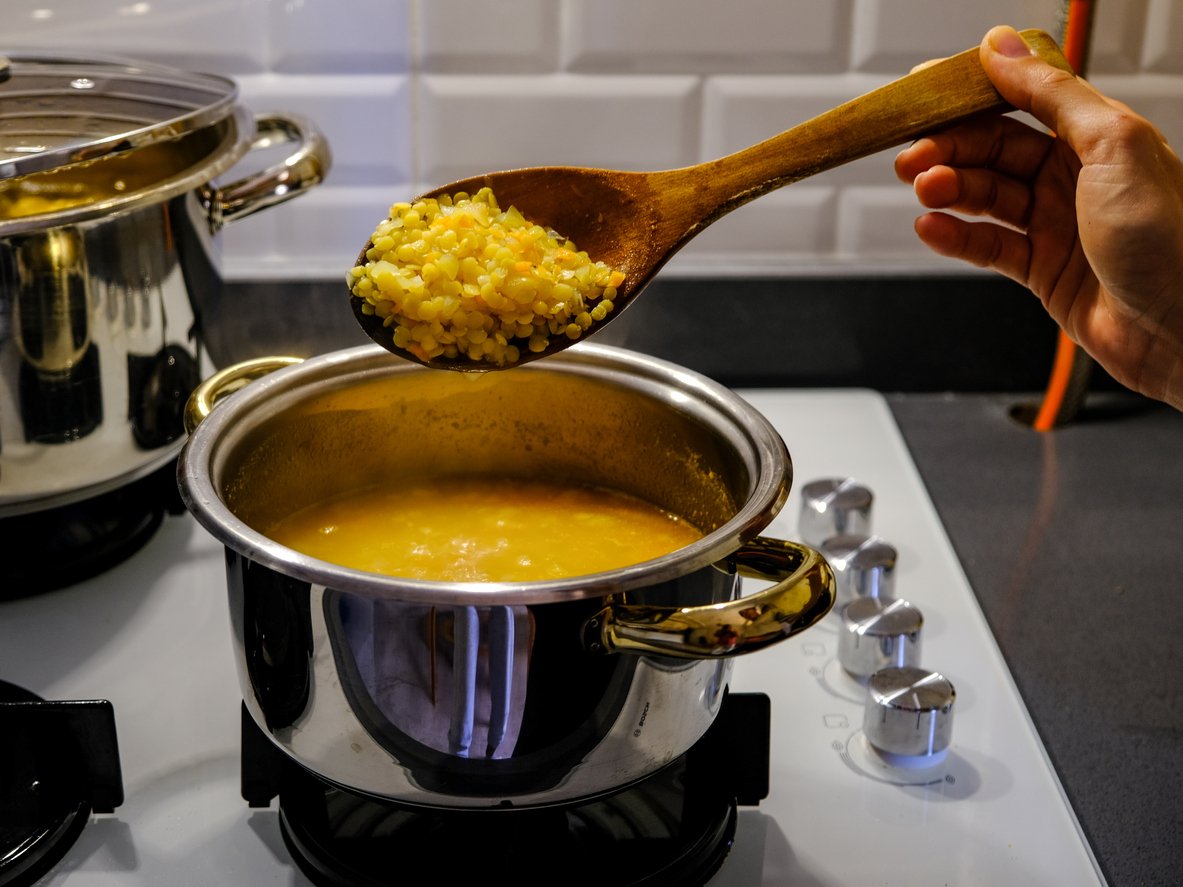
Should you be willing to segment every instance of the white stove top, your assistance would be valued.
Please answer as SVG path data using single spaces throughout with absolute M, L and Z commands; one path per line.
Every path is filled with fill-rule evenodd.
M 838 614 L 795 639 L 737 661 L 732 689 L 765 693 L 773 700 L 771 795 L 756 808 L 741 808 L 735 844 L 710 887 L 813 885 L 901 885 L 1100 884 L 1104 883 L 883 398 L 867 391 L 744 391 L 785 437 L 794 461 L 794 495 L 766 535 L 795 539 L 800 487 L 814 478 L 854 476 L 876 494 L 872 530 L 899 550 L 895 593 L 917 605 L 926 617 L 920 664 L 948 676 L 957 690 L 952 746 L 942 765 L 925 771 L 889 770 L 869 751 L 861 733 L 863 690 L 836 665 Z M 243 884 L 307 885 L 282 843 L 276 809 L 251 810 L 239 796 L 239 697 L 232 656 L 221 549 L 188 517 L 171 517 L 144 550 L 108 573 L 69 589 L 0 605 L 0 677 L 49 699 L 109 698 L 115 709 L 126 799 L 114 814 L 95 816 L 67 856 L 42 883 L 72 887 Z

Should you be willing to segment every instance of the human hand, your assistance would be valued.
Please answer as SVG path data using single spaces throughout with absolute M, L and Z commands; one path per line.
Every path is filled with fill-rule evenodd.
M 1122 384 L 1183 410 L 1183 164 L 1154 126 L 1121 103 L 1103 96 L 1087 83 L 1036 58 L 1013 29 L 998 26 L 985 35 L 981 48 L 982 67 L 1005 99 L 1052 129 L 1056 137 L 1008 117 L 983 118 L 918 141 L 897 155 L 896 175 L 912 184 L 922 205 L 994 220 L 974 223 L 945 213 L 929 212 L 916 220 L 917 235 L 935 252 L 996 270 L 1030 288 L 1065 332 Z

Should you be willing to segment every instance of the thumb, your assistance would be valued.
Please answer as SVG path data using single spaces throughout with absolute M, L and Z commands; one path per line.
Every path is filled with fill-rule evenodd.
M 1006 26 L 998 26 L 990 30 L 983 39 L 980 50 L 980 62 L 998 92 L 1015 108 L 1029 113 L 1067 142 L 1078 153 L 1095 138 L 1114 110 L 1111 104 L 1084 81 L 1040 58 L 1014 29 Z

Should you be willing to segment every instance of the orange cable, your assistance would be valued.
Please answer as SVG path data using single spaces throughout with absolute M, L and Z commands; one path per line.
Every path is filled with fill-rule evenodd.
M 1062 329 L 1057 336 L 1057 343 L 1052 369 L 1044 396 L 1033 423 L 1033 428 L 1038 431 L 1049 431 L 1054 428 L 1070 384 L 1078 346 Z
M 1058 335 L 1056 352 L 1052 370 L 1043 400 L 1033 423 L 1033 428 L 1038 431 L 1050 431 L 1055 425 L 1071 381 L 1078 346 L 1061 330 Z M 1078 75 L 1083 74 L 1087 56 L 1093 0 L 1068 0 L 1068 8 L 1064 30 L 1063 51 L 1067 61 Z

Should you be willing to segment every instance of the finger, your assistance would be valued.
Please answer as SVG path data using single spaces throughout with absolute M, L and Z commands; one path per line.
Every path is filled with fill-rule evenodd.
M 1027 184 L 991 171 L 978 169 L 960 170 L 945 166 L 938 166 L 918 174 L 913 183 L 916 195 L 922 205 L 931 209 L 947 209 L 970 215 L 988 216 L 1013 227 L 1026 228 L 1032 207 L 1032 190 Z
M 1053 66 L 1033 54 L 1019 33 L 1005 25 L 990 30 L 981 43 L 980 58 L 987 75 L 1004 98 L 1016 108 L 1028 112 L 1062 138 L 1085 160 L 1090 148 L 1105 137 L 1113 120 L 1123 112 L 1084 81 L 1067 72 Z
M 1014 178 L 1027 178 L 1038 170 L 1052 146 L 1052 137 L 1012 118 L 995 116 L 966 123 L 946 131 L 922 138 L 900 152 L 895 161 L 896 174 L 904 181 L 911 182 L 917 174 L 936 165 L 960 167 L 989 167 Z
M 992 269 L 1026 286 L 1031 250 L 1029 241 L 1023 234 L 1008 228 L 988 222 L 970 222 L 942 213 L 929 213 L 917 218 L 915 225 L 916 233 L 927 246 L 938 254 L 968 262 L 977 266 Z
M 920 139 L 898 153 L 894 161 L 894 169 L 897 176 L 903 182 L 911 184 L 919 174 L 939 165 L 946 164 L 948 152 L 944 150 L 930 137 Z

